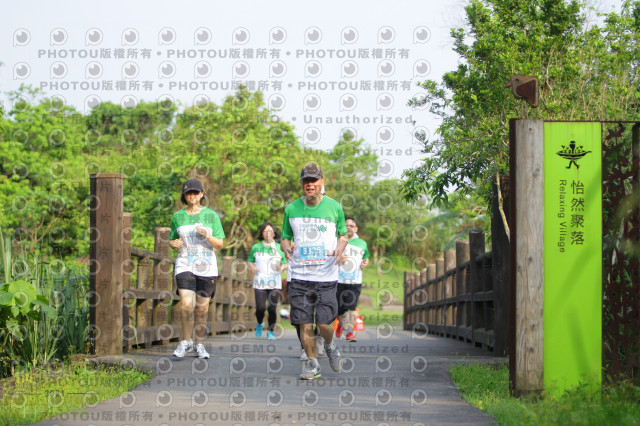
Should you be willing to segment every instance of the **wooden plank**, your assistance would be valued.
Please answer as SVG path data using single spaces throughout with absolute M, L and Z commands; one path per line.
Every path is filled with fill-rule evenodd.
M 142 258 L 146 258 L 154 260 L 164 260 L 170 263 L 175 264 L 175 258 L 158 254 L 158 253 L 151 252 L 131 247 L 131 255 L 135 257 Z
M 494 187 L 493 213 L 491 221 L 492 237 L 492 255 L 493 281 L 495 316 L 495 340 L 494 355 L 506 357 L 509 353 L 510 292 L 509 273 L 509 239 L 502 216 L 499 212 L 498 195 L 498 188 L 497 183 Z M 503 200 L 503 208 L 506 219 L 510 215 L 509 196 L 509 181 L 508 176 L 502 176 L 500 182 L 500 190 Z
M 511 378 L 516 395 L 543 389 L 543 325 L 544 281 L 543 240 L 544 231 L 543 212 L 544 189 L 543 150 L 543 122 L 539 120 L 527 120 L 510 120 L 511 130 L 515 133 L 514 146 L 515 153 L 512 184 L 514 188 L 510 195 L 515 196 L 515 236 L 512 232 L 512 245 L 515 250 L 515 268 L 512 272 L 515 279 L 515 292 L 516 302 L 514 307 L 515 315 L 516 335 L 514 340 L 515 352 L 515 369 Z
M 169 237 L 171 228 L 167 227 L 156 227 L 154 231 L 154 252 L 162 256 L 162 260 L 154 259 L 153 274 L 153 288 L 162 292 L 162 299 L 154 301 L 152 305 L 153 317 L 152 321 L 154 326 L 160 326 L 169 322 L 169 312 L 171 305 L 171 293 L 173 270 L 173 264 L 166 260 L 170 254 Z M 165 344 L 169 343 L 166 340 Z
M 129 289 L 123 293 L 123 299 L 140 299 L 163 300 L 166 298 L 177 301 L 180 300 L 180 296 L 168 290 L 147 290 L 133 289 Z
M 98 355 L 117 355 L 122 353 L 121 333 L 123 324 L 122 309 L 122 277 L 121 270 L 122 260 L 121 235 L 123 223 L 122 201 L 123 197 L 123 174 L 91 174 L 90 179 L 91 200 L 90 213 L 90 319 L 91 329 L 90 338 L 93 342 L 92 352 Z

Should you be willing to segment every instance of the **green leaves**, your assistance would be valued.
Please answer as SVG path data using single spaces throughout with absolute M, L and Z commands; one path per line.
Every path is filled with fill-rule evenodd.
M 466 7 L 467 25 L 463 28 L 452 28 L 453 50 L 463 59 L 457 68 L 444 74 L 440 82 L 430 80 L 419 84 L 425 91 L 424 101 L 431 113 L 443 118 L 432 140 L 424 141 L 424 150 L 428 157 L 422 165 L 403 174 L 402 194 L 406 200 L 416 200 L 423 194 L 429 194 L 436 205 L 446 201 L 446 194 L 455 190 L 465 194 L 478 191 L 488 201 L 491 196 L 491 184 L 496 173 L 508 173 L 508 122 L 510 118 L 527 118 L 549 120 L 638 120 L 639 112 L 636 92 L 640 86 L 637 64 L 640 60 L 638 21 L 640 2 L 624 2 L 620 15 L 612 13 L 605 16 L 605 25 L 599 28 L 586 19 L 588 9 L 577 1 L 549 0 L 536 0 L 525 2 L 513 0 L 474 0 Z M 539 77 L 541 106 L 536 109 L 513 97 L 505 85 L 512 74 L 532 75 Z

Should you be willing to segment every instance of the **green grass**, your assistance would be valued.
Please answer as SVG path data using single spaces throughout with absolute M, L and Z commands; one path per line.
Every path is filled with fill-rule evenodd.
M 495 418 L 499 425 L 551 425 L 570 424 L 593 425 L 640 425 L 640 387 L 627 384 L 606 387 L 600 392 L 593 392 L 586 386 L 579 387 L 560 396 L 544 394 L 540 397 L 514 398 L 509 395 L 508 365 L 494 366 L 479 365 L 477 364 L 452 366 L 449 371 L 455 384 L 460 390 L 462 396 L 470 403 Z
M 18 373 L 11 379 L 5 379 L 2 383 L 2 395 L 0 399 L 0 425 L 22 425 L 31 424 L 69 411 L 78 410 L 82 413 L 82 407 L 92 406 L 101 401 L 118 396 L 132 389 L 150 378 L 149 374 L 136 370 L 123 370 L 112 368 L 95 369 L 87 366 L 78 366 L 72 367 L 68 366 L 56 371 L 36 370 Z

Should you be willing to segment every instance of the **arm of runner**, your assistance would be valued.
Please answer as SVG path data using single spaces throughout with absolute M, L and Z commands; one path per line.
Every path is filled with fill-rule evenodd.
M 208 242 L 212 245 L 213 249 L 218 250 L 220 250 L 223 246 L 223 239 L 214 237 L 207 228 L 198 226 L 196 229 L 196 232 L 207 239 Z
M 293 251 L 292 245 L 290 240 L 286 239 L 282 239 L 281 242 L 281 248 L 284 253 L 287 260 L 288 261 L 292 261 L 292 249 Z
M 336 264 L 340 264 L 342 262 L 343 258 L 343 252 L 348 243 L 348 239 L 346 234 L 345 234 L 338 236 L 338 241 L 336 250 L 333 254 L 336 258 Z
M 370 259 L 366 258 L 364 260 L 363 258 L 361 265 L 361 269 L 363 269 L 368 266 L 369 262 L 369 260 Z
M 175 249 L 179 249 L 183 244 L 181 239 L 179 237 L 178 239 L 170 240 L 169 243 L 170 247 L 174 248 Z

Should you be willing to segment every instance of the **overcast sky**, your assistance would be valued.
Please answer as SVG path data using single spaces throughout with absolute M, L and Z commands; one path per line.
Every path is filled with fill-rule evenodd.
M 170 98 L 184 106 L 208 100 L 219 104 L 240 82 L 264 92 L 267 105 L 282 119 L 293 123 L 303 144 L 328 151 L 335 145 L 342 130 L 348 128 L 362 138 L 381 158 L 379 172 L 381 177 L 398 177 L 423 156 L 413 134 L 417 129 L 432 134 L 438 123 L 426 110 L 411 110 L 406 101 L 422 92 L 415 84 L 427 78 L 439 80 L 443 73 L 455 68 L 459 60 L 451 49 L 450 28 L 464 25 L 464 1 L 327 1 L 320 3 L 292 1 L 253 2 L 165 1 L 140 0 L 101 2 L 73 1 L 64 3 L 23 1 L 4 4 L 0 21 L 0 90 L 4 94 L 26 83 L 39 88 L 48 96 L 59 96 L 86 114 L 98 100 L 131 105 L 137 102 Z M 608 10 L 620 2 L 606 2 L 601 8 Z M 6 109 L 12 108 L 6 96 L 1 96 Z

